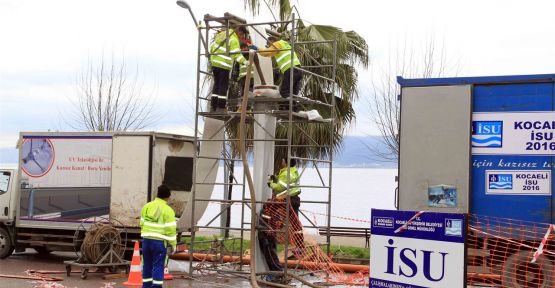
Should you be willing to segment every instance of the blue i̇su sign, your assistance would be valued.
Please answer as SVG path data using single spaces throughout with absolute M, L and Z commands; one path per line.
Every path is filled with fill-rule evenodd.
M 409 211 L 395 211 L 372 209 L 372 224 L 370 282 L 370 287 L 403 287 L 407 288 L 430 287 L 464 287 L 464 255 L 465 221 L 464 214 L 424 212 L 420 213 Z
M 555 132 L 555 112 L 528 112 L 524 113 L 514 112 L 493 112 L 489 113 L 473 113 L 472 126 L 472 154 L 479 154 L 518 155 L 553 155 L 555 151 L 554 130 Z

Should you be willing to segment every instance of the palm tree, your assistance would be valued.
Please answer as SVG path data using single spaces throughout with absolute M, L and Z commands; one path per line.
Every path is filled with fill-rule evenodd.
M 368 46 L 364 38 L 353 31 L 344 31 L 340 28 L 327 25 L 305 25 L 302 20 L 297 20 L 295 35 L 292 36 L 291 25 L 283 24 L 277 28 L 277 32 L 281 33 L 283 39 L 289 41 L 296 36 L 296 42 L 336 40 L 336 84 L 314 77 L 304 76 L 305 83 L 303 93 L 306 97 L 326 103 L 332 103 L 331 97 L 335 97 L 335 113 L 336 119 L 333 131 L 329 128 L 329 124 L 295 124 L 293 128 L 292 145 L 320 144 L 321 148 L 311 148 L 307 146 L 298 146 L 292 149 L 291 153 L 299 157 L 308 158 L 319 158 L 327 156 L 341 146 L 344 131 L 355 118 L 353 103 L 359 96 L 357 90 L 358 74 L 356 70 L 357 65 L 367 69 L 368 63 Z M 324 43 L 320 44 L 296 45 L 295 50 L 303 66 L 307 67 L 333 64 L 334 52 L 332 43 Z M 266 0 L 269 9 L 278 8 L 280 21 L 291 20 L 293 8 L 289 0 Z M 321 105 L 307 105 L 304 109 L 316 109 L 325 118 L 331 117 L 330 109 Z M 331 67 L 323 68 L 305 68 L 328 78 L 333 78 L 333 72 Z M 287 139 L 288 126 L 278 125 L 276 132 L 276 139 Z M 256 0 L 244 0 L 246 5 L 254 14 L 258 14 L 260 2 Z M 285 147 L 276 147 L 276 155 L 278 159 L 287 157 L 287 151 Z M 230 135 L 236 136 L 236 129 L 228 126 Z M 338 91 L 340 95 L 331 95 L 333 90 Z M 250 127 L 249 136 L 252 136 L 252 127 Z M 331 144 L 329 139 L 333 139 Z

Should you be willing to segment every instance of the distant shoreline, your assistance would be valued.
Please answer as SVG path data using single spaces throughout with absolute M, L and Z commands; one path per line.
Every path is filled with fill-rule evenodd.
M 372 165 L 374 166 L 366 165 L 359 165 L 361 166 L 355 165 L 334 165 L 333 168 L 336 169 L 340 168 L 343 169 L 345 168 L 350 169 L 388 169 L 397 170 L 398 168 L 396 163 L 395 165 L 387 166 L 380 166 Z M 18 163 L 0 163 L 1 168 L 2 167 L 17 167 Z M 223 165 L 218 166 L 223 168 Z M 250 168 L 253 165 L 249 165 Z M 325 167 L 320 167 L 323 168 L 327 168 Z

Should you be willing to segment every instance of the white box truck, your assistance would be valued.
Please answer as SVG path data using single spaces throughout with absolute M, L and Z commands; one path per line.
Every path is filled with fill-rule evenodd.
M 19 251 L 32 247 L 40 253 L 55 251 L 73 251 L 77 248 L 74 239 L 76 227 L 94 222 L 94 217 L 104 217 L 122 224 L 127 232 L 127 239 L 140 239 L 139 220 L 141 207 L 156 196 L 157 187 L 163 183 L 172 190 L 172 198 L 169 204 L 173 207 L 178 217 L 183 213 L 191 194 L 193 166 L 194 137 L 152 132 L 79 132 L 75 133 L 61 132 L 22 132 L 18 141 L 19 161 L 17 168 L 0 169 L 0 258 L 7 258 L 14 250 Z

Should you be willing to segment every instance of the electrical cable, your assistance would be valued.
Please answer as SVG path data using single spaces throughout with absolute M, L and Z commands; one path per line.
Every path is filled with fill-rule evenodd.
M 84 259 L 90 263 L 101 264 L 97 262 L 111 249 L 122 258 L 124 251 L 124 246 L 120 244 L 122 243 L 120 233 L 116 228 L 108 224 L 97 223 L 92 225 L 90 229 L 86 234 L 80 250 Z M 110 261 L 109 256 L 103 262 Z

